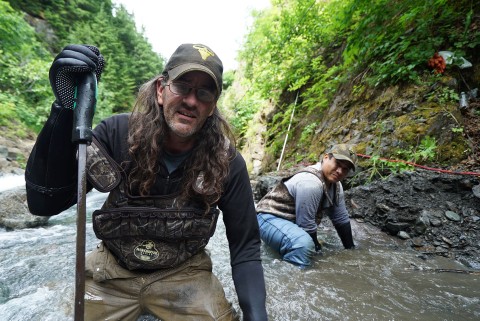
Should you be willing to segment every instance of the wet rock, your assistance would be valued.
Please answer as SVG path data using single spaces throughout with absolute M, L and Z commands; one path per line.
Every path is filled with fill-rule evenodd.
M 457 213 L 451 211 L 447 211 L 446 210 L 445 215 L 449 220 L 457 222 L 460 222 L 461 218 L 460 217 Z
M 386 231 L 393 235 L 397 235 L 399 232 L 404 230 L 410 227 L 410 225 L 409 223 L 399 222 L 387 222 L 385 225 Z
M 425 245 L 425 240 L 422 238 L 420 237 L 416 237 L 412 239 L 412 242 L 413 246 L 417 247 L 421 247 Z
M 414 172 L 405 172 L 392 176 L 385 180 L 376 181 L 366 186 L 353 187 L 345 191 L 345 197 L 350 215 L 355 218 L 360 217 L 365 221 L 377 226 L 383 230 L 398 237 L 405 236 L 400 230 L 414 238 L 407 243 L 417 250 L 455 258 L 459 260 L 463 258 L 462 262 L 470 262 L 470 267 L 480 265 L 480 247 L 477 243 L 480 238 L 480 230 L 477 225 L 480 217 L 480 199 L 472 195 L 472 189 L 468 190 L 468 186 L 478 186 L 478 178 L 469 176 L 453 175 L 422 170 L 418 170 Z M 450 242 L 445 242 L 442 237 L 446 238 Z M 409 223 L 407 226 L 398 223 Z M 462 239 L 457 236 L 464 235 Z
M 453 203 L 449 201 L 448 201 L 446 202 L 445 202 L 447 207 L 449 210 L 454 212 L 458 211 L 458 209 L 456 205 L 456 204 Z
M 441 220 L 436 218 L 432 218 L 431 220 L 430 218 L 430 222 L 431 226 L 436 227 L 438 227 L 442 225 L 442 221 Z
M 8 229 L 12 229 L 31 228 L 45 225 L 48 221 L 49 217 L 45 217 L 35 216 L 30 213 L 26 201 L 26 192 L 25 187 L 18 187 L 13 189 L 1 192 L 0 195 L 0 225 Z
M 282 177 L 277 175 L 265 175 L 267 176 L 262 176 L 260 177 L 256 180 L 252 182 L 252 188 L 254 193 L 254 197 L 257 201 L 261 199 L 268 191 L 274 187 L 276 183 L 280 181 Z
M 465 217 L 474 216 L 476 214 L 476 210 L 471 208 L 465 207 L 464 206 L 461 210 L 461 212 L 464 218 Z
M 430 224 L 430 219 L 429 219 L 427 214 L 423 212 L 422 213 L 418 218 L 415 223 L 415 227 L 414 229 L 417 234 L 424 234 Z
M 480 185 L 475 185 L 472 189 L 472 191 L 475 197 L 480 198 Z
M 0 145 L 0 158 L 7 158 L 8 154 L 8 148 L 6 146 Z
M 397 236 L 402 239 L 407 240 L 405 239 L 410 239 L 410 235 L 407 233 L 403 231 L 399 231 L 401 232 L 398 232 Z
M 449 239 L 445 237 L 442 237 L 442 240 L 450 246 L 454 245 L 453 244 L 453 242 Z
M 435 252 L 436 254 L 444 256 L 448 254 L 448 249 L 442 246 L 439 246 L 435 248 Z

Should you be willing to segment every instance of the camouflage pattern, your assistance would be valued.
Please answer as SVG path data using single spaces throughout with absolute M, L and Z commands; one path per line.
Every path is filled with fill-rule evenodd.
M 206 247 L 210 237 L 214 234 L 219 213 L 218 209 L 214 208 L 207 214 L 202 210 L 189 208 L 175 209 L 162 209 L 150 207 L 124 207 L 95 211 L 92 216 L 93 225 L 96 236 L 101 239 L 117 258 L 121 260 L 125 267 L 131 270 L 140 269 L 158 269 L 175 267 Z
M 94 141 L 88 149 L 87 166 L 89 182 L 97 189 L 104 192 L 111 191 L 101 210 L 96 210 L 92 215 L 93 228 L 97 238 L 101 239 L 123 266 L 130 270 L 143 270 L 171 268 L 177 266 L 199 252 L 204 249 L 215 230 L 219 212 L 217 206 L 212 206 L 208 212 L 203 204 L 193 201 L 178 203 L 177 194 L 163 196 L 141 197 L 131 197 L 125 185 L 125 174 L 120 171 L 120 166 L 104 152 L 99 143 Z
M 102 150 L 101 146 L 94 137 L 92 143 L 87 148 L 87 157 L 86 168 L 88 180 L 94 187 L 96 189 L 101 192 L 108 192 L 117 186 L 118 186 L 121 180 L 121 176 L 119 168 L 113 160 L 108 157 L 108 154 Z

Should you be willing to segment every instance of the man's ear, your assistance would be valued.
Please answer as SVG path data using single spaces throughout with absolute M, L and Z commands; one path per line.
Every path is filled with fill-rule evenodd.
M 163 91 L 165 90 L 165 86 L 163 86 L 164 79 L 165 78 L 161 77 L 157 79 L 156 84 L 157 97 L 157 101 L 159 105 L 163 105 Z

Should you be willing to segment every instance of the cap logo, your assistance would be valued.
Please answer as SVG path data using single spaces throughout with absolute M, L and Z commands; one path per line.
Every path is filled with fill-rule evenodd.
M 201 56 L 203 60 L 207 60 L 208 57 L 214 56 L 214 54 L 211 50 L 204 46 L 200 45 L 193 45 L 193 48 L 197 49 Z

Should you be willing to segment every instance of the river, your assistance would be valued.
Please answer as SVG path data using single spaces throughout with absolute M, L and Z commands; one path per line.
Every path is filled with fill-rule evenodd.
M 267 309 L 270 321 L 357 320 L 420 320 L 424 321 L 453 320 L 480 320 L 480 271 L 460 273 L 468 269 L 459 263 L 446 258 L 435 256 L 424 256 L 406 247 L 400 239 L 390 237 L 372 226 L 353 221 L 354 238 L 359 247 L 354 250 L 343 250 L 333 227 L 327 221 L 319 230 L 319 238 L 325 241 L 323 254 L 316 257 L 311 268 L 301 270 L 283 261 L 266 246 L 262 244 L 262 254 L 267 290 Z M 50 218 L 46 227 L 10 231 L 0 228 L 0 321 L 48 321 L 73 320 L 73 309 L 75 261 L 76 206 Z M 223 224 L 220 218 L 216 232 L 207 247 L 211 254 L 214 265 L 214 272 L 223 284 L 228 297 L 238 309 L 238 304 L 231 276 L 228 248 Z M 103 203 L 106 195 L 93 191 L 87 196 L 87 250 L 94 248 L 98 242 L 92 230 L 91 212 Z M 5 179 L 0 179 L 0 191 L 5 189 Z M 152 320 L 151 317 L 142 316 L 139 320 Z M 16 185 L 9 182 L 8 186 Z

